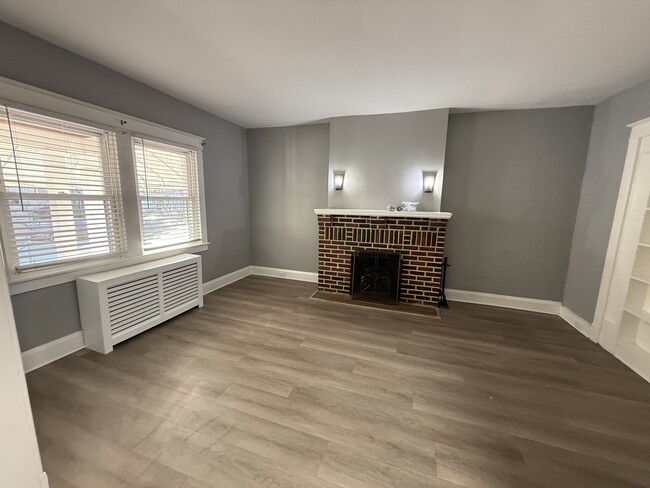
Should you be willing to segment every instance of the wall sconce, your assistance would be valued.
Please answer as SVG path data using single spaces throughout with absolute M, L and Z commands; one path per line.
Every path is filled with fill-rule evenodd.
M 335 171 L 333 172 L 334 178 L 334 189 L 338 191 L 343 189 L 344 178 L 345 176 L 345 171 Z
M 436 172 L 432 171 L 423 171 L 423 189 L 424 193 L 433 193 L 434 185 L 435 184 Z

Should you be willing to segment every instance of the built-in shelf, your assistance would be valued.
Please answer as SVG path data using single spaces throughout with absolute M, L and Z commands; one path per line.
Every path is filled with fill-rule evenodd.
M 646 322 L 650 322 L 650 313 L 642 309 L 633 307 L 625 307 L 624 310 L 629 313 L 642 320 Z
M 638 245 L 642 247 L 650 248 L 650 244 L 642 242 L 639 242 Z

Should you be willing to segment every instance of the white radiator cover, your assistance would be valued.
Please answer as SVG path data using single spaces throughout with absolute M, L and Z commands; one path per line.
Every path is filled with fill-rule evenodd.
M 87 348 L 105 354 L 112 351 L 113 346 L 192 308 L 203 306 L 201 256 L 189 254 L 184 254 L 169 258 L 78 278 L 77 287 L 81 319 Z

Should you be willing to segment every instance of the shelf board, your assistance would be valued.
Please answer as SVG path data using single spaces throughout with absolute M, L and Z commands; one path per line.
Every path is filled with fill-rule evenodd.
M 631 279 L 647 284 L 650 284 L 650 278 L 645 278 L 638 276 L 633 275 L 632 274 Z
M 650 313 L 642 309 L 631 307 L 624 307 L 624 311 L 625 311 L 631 314 L 645 322 L 649 322 L 650 324 Z
M 637 244 L 641 247 L 643 247 L 650 248 L 650 244 L 641 242 L 640 242 Z

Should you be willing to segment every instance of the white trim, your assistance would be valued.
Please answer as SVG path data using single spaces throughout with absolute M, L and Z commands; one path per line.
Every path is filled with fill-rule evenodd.
M 203 294 L 205 295 L 242 279 L 250 275 L 251 275 L 251 265 L 240 269 L 217 278 L 204 283 L 203 286 Z
M 26 373 L 30 372 L 84 348 L 85 346 L 83 331 L 81 330 L 55 340 L 28 350 L 22 353 L 23 366 Z
M 318 282 L 318 273 L 284 269 L 260 266 L 251 266 L 251 275 L 274 277 L 314 283 Z
M 559 311 L 559 316 L 565 321 L 585 336 L 595 342 L 597 342 L 597 336 L 594 340 L 594 332 L 595 326 L 591 324 L 563 305 L 562 305 Z
M 11 301 L 5 272 L 0 271 L 0 383 L 1 387 L 0 402 L 0 430 L 5 440 L 0 448 L 0 474 L 3 486 L 26 488 L 43 488 L 42 484 L 43 468 L 40 456 L 25 377 Z M 0 267 L 4 262 L 4 257 L 0 248 Z
M 411 211 L 401 211 L 401 212 L 378 209 L 331 209 L 314 209 L 314 213 L 318 215 L 337 215 L 360 216 L 375 216 L 392 217 L 396 218 L 400 217 L 411 218 L 419 218 L 442 219 L 447 220 L 451 218 L 452 214 L 448 212 Z
M 650 116 L 633 123 L 628 124 L 626 127 L 631 128 L 630 138 L 639 138 L 644 137 L 650 135 Z
M 559 302 L 471 291 L 447 289 L 446 296 L 451 301 L 470 303 L 557 315 L 592 341 L 597 342 L 599 330 L 595 324 L 590 324 Z M 251 275 L 273 277 L 314 283 L 318 282 L 318 273 L 251 265 L 237 270 L 207 282 L 203 283 L 203 294 L 205 295 L 231 284 Z M 26 372 L 32 371 L 85 347 L 82 330 L 30 350 L 23 353 L 24 368 Z
M 48 488 L 50 487 L 49 482 L 48 476 L 47 476 L 46 472 L 43 472 L 40 479 L 41 488 Z
M 318 281 L 318 273 L 261 266 L 251 265 L 214 279 L 203 284 L 203 293 L 205 295 L 233 283 L 251 275 L 273 277 L 315 283 Z
M 471 291 L 447 289 L 445 293 L 448 300 L 453 301 L 469 303 L 556 315 L 560 316 L 563 320 L 594 342 L 598 342 L 600 328 L 595 324 L 590 324 L 565 306 L 560 302 Z M 318 273 L 259 266 L 249 266 L 204 284 L 204 293 L 208 293 L 228 284 L 232 283 L 249 275 L 264 276 L 318 283 Z
M 469 303 L 480 304 L 522 310 L 556 315 L 560 312 L 561 302 L 536 299 L 495 294 L 462 290 L 448 289 L 444 291 L 448 300 Z
M 45 90 L 4 77 L 0 77 L 0 104 L 8 103 L 22 109 L 33 110 L 47 115 L 70 119 L 75 121 L 92 125 L 100 124 L 105 128 L 110 128 L 119 132 L 125 130 L 155 137 L 171 142 L 175 142 L 200 149 L 205 137 L 199 136 L 151 122 L 126 114 L 111 110 L 53 92 Z
M 186 253 L 194 253 L 207 251 L 209 242 L 195 244 L 175 246 L 154 252 L 150 251 L 138 256 L 113 258 L 106 260 L 90 260 L 86 262 L 68 266 L 58 265 L 52 267 L 50 275 L 13 282 L 10 286 L 11 296 L 64 283 L 73 282 L 79 277 L 90 274 L 113 270 L 125 267 L 149 262 Z

